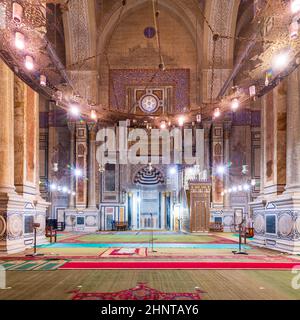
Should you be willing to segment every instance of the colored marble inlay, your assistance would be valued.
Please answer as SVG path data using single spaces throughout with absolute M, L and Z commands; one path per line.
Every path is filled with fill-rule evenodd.
M 145 85 L 145 87 L 150 86 L 172 86 L 174 91 L 173 102 L 173 106 L 172 110 L 175 112 L 183 112 L 190 104 L 189 94 L 190 88 L 190 69 L 168 69 L 164 71 L 140 69 L 135 70 L 129 69 L 115 69 L 110 71 L 110 109 L 126 112 L 127 111 L 126 102 L 126 88 L 129 86 L 141 86 Z

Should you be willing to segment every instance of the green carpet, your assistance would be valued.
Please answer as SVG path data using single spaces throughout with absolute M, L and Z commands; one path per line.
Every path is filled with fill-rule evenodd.
M 44 260 L 28 261 L 16 260 L 14 261 L 0 262 L 0 266 L 1 264 L 6 270 L 11 271 L 51 271 L 56 270 L 65 263 L 66 263 L 66 260 L 60 260 L 50 261 Z
M 130 234 L 119 235 L 121 234 L 90 234 L 86 235 L 78 236 L 74 242 L 89 242 L 87 243 L 95 242 L 99 242 L 103 243 L 108 242 L 149 242 L 152 238 L 151 234 L 148 235 Z M 207 243 L 211 242 L 215 242 L 217 237 L 217 240 L 221 240 L 222 238 L 214 236 L 204 235 L 186 235 L 153 235 L 156 242 L 187 242 Z M 71 240 L 73 242 L 72 238 L 65 238 L 63 239 L 59 239 L 59 241 L 68 242 Z

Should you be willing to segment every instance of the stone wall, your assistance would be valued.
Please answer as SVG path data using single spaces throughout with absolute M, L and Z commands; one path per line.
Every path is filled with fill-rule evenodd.
M 118 25 L 109 42 L 106 49 L 106 56 L 102 56 L 100 67 L 100 102 L 104 105 L 109 105 L 109 69 L 135 69 L 139 70 L 146 69 L 157 69 L 160 62 L 159 53 L 156 37 L 147 38 L 144 33 L 145 27 L 154 27 L 152 8 L 151 4 L 146 2 L 143 7 L 131 13 Z M 159 17 L 161 42 L 161 53 L 167 69 L 190 69 L 190 94 L 191 106 L 195 106 L 198 100 L 197 79 L 197 54 L 195 41 L 187 31 L 184 25 L 170 12 L 162 8 Z

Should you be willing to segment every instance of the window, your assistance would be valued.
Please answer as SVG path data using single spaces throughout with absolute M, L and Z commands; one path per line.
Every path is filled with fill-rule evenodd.
M 274 215 L 266 215 L 266 233 L 271 234 L 276 234 L 276 215 L 272 214 Z

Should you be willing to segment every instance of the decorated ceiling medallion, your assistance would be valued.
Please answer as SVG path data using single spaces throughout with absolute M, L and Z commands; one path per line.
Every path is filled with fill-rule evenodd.
M 140 99 L 140 103 L 139 104 L 142 111 L 146 113 L 152 113 L 156 111 L 158 109 L 159 105 L 158 99 L 153 95 L 151 94 L 146 94 Z
M 149 39 L 153 38 L 156 34 L 156 31 L 154 27 L 146 27 L 144 30 L 144 36 Z

